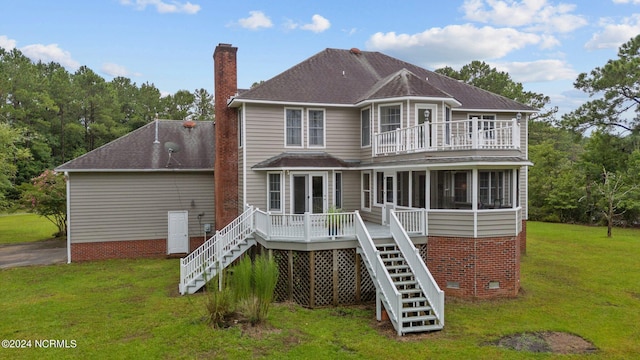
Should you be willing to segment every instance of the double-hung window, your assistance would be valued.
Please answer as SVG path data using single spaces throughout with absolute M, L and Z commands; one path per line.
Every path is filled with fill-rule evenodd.
M 362 172 L 362 200 L 361 207 L 365 210 L 370 211 L 371 207 L 371 172 Z
M 268 173 L 268 210 L 278 212 L 282 211 L 282 188 L 281 173 Z
M 392 106 L 380 106 L 380 132 L 383 133 L 396 130 L 401 127 L 401 105 L 394 105 Z
M 308 112 L 308 147 L 325 147 L 325 114 L 324 110 L 320 110 L 310 109 Z
M 368 108 L 361 111 L 361 147 L 366 147 L 371 145 L 371 118 L 370 116 L 371 110 Z
M 302 147 L 302 109 L 294 109 L 286 108 L 285 111 L 285 146 L 290 147 Z

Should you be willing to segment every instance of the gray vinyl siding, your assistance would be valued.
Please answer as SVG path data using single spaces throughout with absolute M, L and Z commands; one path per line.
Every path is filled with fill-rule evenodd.
M 517 215 L 511 209 L 507 212 L 497 211 L 486 211 L 478 212 L 478 226 L 477 233 L 478 237 L 510 236 L 515 236 L 518 227 L 516 223 Z
M 473 225 L 474 214 L 471 212 L 463 212 L 450 211 L 446 212 L 430 212 L 428 215 L 428 234 L 434 236 L 466 237 L 474 237 L 474 229 Z
M 70 231 L 72 243 L 133 240 L 167 239 L 168 229 L 168 212 L 187 210 L 189 217 L 189 237 L 204 236 L 202 228 L 206 222 L 214 225 L 214 187 L 213 172 L 203 173 L 156 172 L 134 173 L 78 173 L 74 172 L 69 174 L 70 189 L 69 193 L 70 209 Z M 197 218 L 200 213 L 204 213 L 203 217 Z

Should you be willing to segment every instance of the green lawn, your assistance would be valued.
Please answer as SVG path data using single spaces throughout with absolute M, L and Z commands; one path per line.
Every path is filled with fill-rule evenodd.
M 606 239 L 606 229 L 558 224 L 528 223 L 528 254 L 522 260 L 522 295 L 516 299 L 476 302 L 447 299 L 445 330 L 426 335 L 395 337 L 393 331 L 381 332 L 375 321 L 373 307 L 306 309 L 290 304 L 279 304 L 273 307 L 266 327 L 258 330 L 234 328 L 214 330 L 203 322 L 203 295 L 178 296 L 179 260 L 122 260 L 0 270 L 0 339 L 17 339 L 32 340 L 31 349 L 0 349 L 0 358 L 56 358 L 182 358 L 373 359 L 551 359 L 561 356 L 518 352 L 484 344 L 505 335 L 525 331 L 564 331 L 579 335 L 595 344 L 600 350 L 594 355 L 567 355 L 560 358 L 632 359 L 640 352 L 640 230 L 614 229 L 614 239 Z M 36 339 L 75 340 L 75 349 L 34 348 Z
M 0 215 L 0 245 L 3 244 L 38 241 L 52 238 L 57 231 L 57 227 L 52 223 L 44 218 L 35 214 L 20 213 L 18 214 L 4 214 Z

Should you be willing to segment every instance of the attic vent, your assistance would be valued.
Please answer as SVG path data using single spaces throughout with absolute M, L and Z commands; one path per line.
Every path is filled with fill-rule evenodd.
M 353 47 L 355 48 L 351 48 L 350 51 L 352 54 L 359 55 L 362 53 L 360 49 Z

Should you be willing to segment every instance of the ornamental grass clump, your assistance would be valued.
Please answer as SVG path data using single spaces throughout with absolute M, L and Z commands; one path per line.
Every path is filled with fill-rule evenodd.
M 259 323 L 266 318 L 273 298 L 278 276 L 278 269 L 273 259 L 271 259 L 264 255 L 260 255 L 255 258 L 254 262 L 246 255 L 233 269 L 233 274 L 231 282 L 235 296 L 239 309 L 249 320 L 252 325 Z

